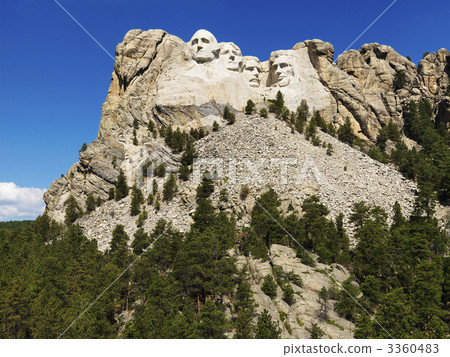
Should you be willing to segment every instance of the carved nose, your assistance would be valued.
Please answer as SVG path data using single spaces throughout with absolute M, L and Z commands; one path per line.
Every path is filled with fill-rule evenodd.
M 230 59 L 234 61 L 235 57 L 234 56 L 230 56 Z

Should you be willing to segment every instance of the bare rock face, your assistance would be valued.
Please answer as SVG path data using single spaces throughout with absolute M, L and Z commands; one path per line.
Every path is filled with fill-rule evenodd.
M 445 49 L 441 49 L 435 53 L 428 54 L 426 57 L 419 62 L 418 71 L 418 80 L 422 88 L 426 88 L 431 95 L 445 94 L 450 95 L 447 93 L 447 88 L 449 84 L 450 60 L 450 52 Z

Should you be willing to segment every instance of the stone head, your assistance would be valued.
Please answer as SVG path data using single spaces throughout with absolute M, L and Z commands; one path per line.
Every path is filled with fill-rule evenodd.
M 274 74 L 274 84 L 280 87 L 284 87 L 288 85 L 294 78 L 294 74 L 291 60 L 288 56 L 284 55 L 280 55 L 273 61 L 272 66 L 272 70 Z
M 242 65 L 242 54 L 240 48 L 232 42 L 222 43 L 221 42 L 220 47 L 219 60 L 222 62 L 225 68 L 231 71 L 239 71 Z
M 190 41 L 191 53 L 192 57 L 195 61 L 199 63 L 203 63 L 211 61 L 217 58 L 220 48 L 215 37 L 207 30 L 198 30 L 193 36 Z
M 260 83 L 260 78 L 259 78 L 261 71 L 261 65 L 259 59 L 256 57 L 251 56 L 247 56 L 243 58 L 244 61 L 243 74 L 246 79 L 251 87 L 259 87 Z

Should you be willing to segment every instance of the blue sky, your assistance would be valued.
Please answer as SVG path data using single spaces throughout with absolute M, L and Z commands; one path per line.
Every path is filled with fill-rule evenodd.
M 101 107 L 106 97 L 114 62 L 53 0 L 0 0 L 0 66 L 2 73 L 0 84 L 0 220 L 33 217 L 30 210 L 22 210 L 12 196 L 11 185 L 1 184 L 13 182 L 19 193 L 21 188 L 45 189 L 77 160 L 78 151 L 83 142 L 89 143 L 96 138 L 101 114 Z M 394 0 L 364 1 L 351 0 L 335 1 L 284 1 L 278 4 L 274 1 L 196 1 L 152 0 L 142 1 L 126 0 L 57 0 L 112 54 L 128 30 L 160 28 L 187 41 L 198 28 L 209 29 L 220 42 L 227 41 L 235 42 L 245 55 L 256 55 L 262 60 L 268 59 L 271 51 L 291 48 L 296 42 L 317 38 L 333 43 L 337 58 Z M 402 55 L 409 55 L 416 64 L 425 51 L 433 52 L 443 47 L 450 49 L 450 2 L 446 0 L 424 2 L 416 0 L 399 0 L 350 48 L 359 49 L 363 43 L 376 42 L 389 45 Z M 36 213 L 43 208 L 40 202 L 36 207 Z M 11 206 L 16 210 L 4 209 Z

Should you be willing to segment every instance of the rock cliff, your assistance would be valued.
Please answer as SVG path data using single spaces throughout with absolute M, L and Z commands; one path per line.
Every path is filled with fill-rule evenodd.
M 57 179 L 45 194 L 46 214 L 60 222 L 64 219 L 65 203 L 70 194 L 74 195 L 82 206 L 90 192 L 106 200 L 110 189 L 114 184 L 120 168 L 124 168 L 129 186 L 139 179 L 136 175 L 149 157 L 164 161 L 174 170 L 179 164 L 179 155 L 173 154 L 160 138 L 154 138 L 147 129 L 150 121 L 158 128 L 171 125 L 186 130 L 202 127 L 211 130 L 214 121 L 219 121 L 225 104 L 241 112 L 247 100 L 251 99 L 260 106 L 268 99 L 274 98 L 278 89 L 283 93 L 287 107 L 294 110 L 304 98 L 311 108 L 320 110 L 326 121 L 338 127 L 349 116 L 355 133 L 369 143 L 375 139 L 379 130 L 391 120 L 401 129 L 403 105 L 411 99 L 426 97 L 434 104 L 438 119 L 448 123 L 450 119 L 450 100 L 448 96 L 450 53 L 444 49 L 426 56 L 417 67 L 390 47 L 376 44 L 367 44 L 356 50 L 347 51 L 333 62 L 335 48 L 329 43 L 318 40 L 308 40 L 297 44 L 290 50 L 274 51 L 265 63 L 254 57 L 242 57 L 239 47 L 232 43 L 218 43 L 214 36 L 205 30 L 198 31 L 188 43 L 161 30 L 130 30 L 116 49 L 116 59 L 109 92 L 103 107 L 98 136 L 79 157 L 79 162 L 72 166 L 65 177 Z M 402 88 L 395 88 L 394 78 L 397 71 L 405 71 L 406 82 Z M 349 166 L 350 157 L 343 153 L 339 166 Z M 251 131 L 243 140 L 247 142 L 258 141 Z M 352 180 L 336 174 L 331 180 Z M 223 150 L 221 141 L 212 144 Z M 281 136 L 274 146 L 284 144 Z M 296 154 L 292 143 L 290 155 Z M 363 177 L 365 171 L 360 171 L 356 176 Z M 138 145 L 133 145 L 133 137 L 137 138 Z

